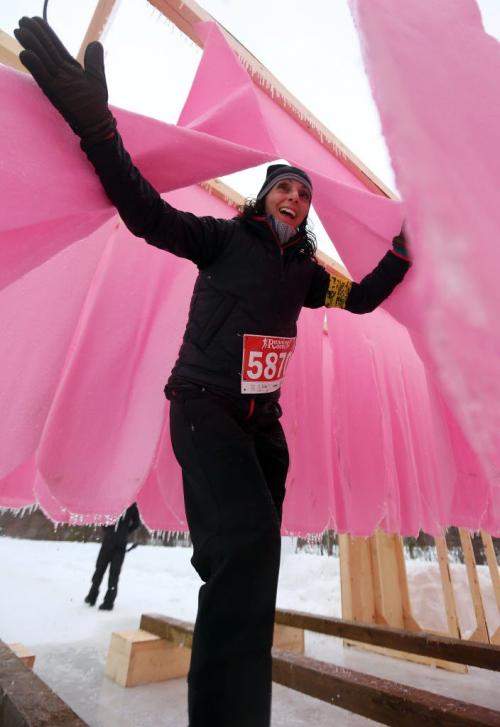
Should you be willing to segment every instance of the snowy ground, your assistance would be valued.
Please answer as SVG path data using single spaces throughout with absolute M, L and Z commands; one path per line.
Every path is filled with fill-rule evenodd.
M 36 653 L 35 671 L 92 727 L 164 727 L 183 727 L 186 723 L 185 710 L 186 690 L 184 680 L 123 690 L 104 676 L 103 670 L 111 632 L 137 628 L 141 613 L 160 613 L 187 621 L 194 621 L 199 580 L 189 563 L 191 549 L 141 546 L 127 555 L 120 580 L 119 594 L 113 612 L 102 612 L 83 603 L 99 546 L 94 543 L 70 543 L 22 540 L 0 537 L 0 575 L 2 586 L 0 605 L 0 638 L 6 642 L 22 642 Z M 500 710 L 500 693 L 497 674 L 473 668 L 465 676 L 342 647 L 339 640 L 307 633 L 306 650 L 307 655 L 459 698 L 466 698 Z M 294 554 L 287 540 L 284 549 L 278 598 L 278 607 L 336 616 L 340 616 L 340 587 L 338 558 L 307 554 Z M 369 725 L 373 722 L 275 686 L 273 704 L 273 727 L 295 727 L 337 725 Z M 407 562 L 414 615 L 423 628 L 444 629 L 445 623 L 437 564 L 420 561 Z M 466 635 L 475 628 L 464 566 L 452 565 L 452 572 L 462 628 Z M 500 626 L 500 615 L 494 600 L 487 567 L 479 567 L 479 577 L 491 633 Z

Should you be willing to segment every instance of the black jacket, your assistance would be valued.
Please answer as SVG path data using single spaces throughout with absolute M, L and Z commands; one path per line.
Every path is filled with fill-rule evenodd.
M 136 503 L 133 503 L 119 519 L 116 523 L 107 526 L 103 526 L 103 537 L 106 542 L 113 542 L 113 545 L 125 547 L 130 533 L 137 529 L 140 525 L 140 521 L 138 509 Z
M 409 264 L 389 251 L 375 269 L 358 284 L 343 280 L 330 274 L 304 251 L 300 238 L 283 249 L 265 218 L 222 220 L 180 212 L 164 201 L 133 165 L 117 134 L 113 139 L 85 149 L 108 195 L 131 232 L 156 246 L 193 261 L 199 267 L 199 274 L 194 288 L 186 330 L 178 358 L 169 382 L 191 382 L 234 394 L 240 393 L 243 338 L 245 334 L 291 338 L 296 336 L 298 316 L 302 307 L 339 306 L 355 313 L 369 312 L 379 305 L 403 278 Z

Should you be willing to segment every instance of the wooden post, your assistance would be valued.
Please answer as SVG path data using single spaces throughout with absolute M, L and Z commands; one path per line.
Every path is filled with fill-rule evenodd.
M 282 625 L 275 622 L 273 638 L 273 647 L 285 651 L 303 654 L 305 645 L 303 629 L 287 625 Z
M 491 535 L 482 530 L 481 533 L 482 540 L 485 548 L 485 553 L 490 573 L 493 590 L 498 608 L 500 612 L 500 578 L 498 565 L 496 556 Z M 500 645 L 500 627 L 498 627 L 494 633 L 489 637 L 492 644 Z
M 83 65 L 83 61 L 86 48 L 89 43 L 100 39 L 110 18 L 116 4 L 118 0 L 99 0 L 97 4 L 78 53 L 77 58 L 78 62 Z
M 476 629 L 470 637 L 471 640 L 476 640 L 490 643 L 490 639 L 486 619 L 477 573 L 476 562 L 469 532 L 463 528 L 459 528 L 459 534 L 465 562 L 474 611 L 476 619 Z
M 448 556 L 448 552 L 445 537 L 435 537 L 435 542 L 440 570 L 443 593 L 448 629 L 450 635 L 456 638 L 461 638 L 461 635 L 454 592 L 452 582 Z

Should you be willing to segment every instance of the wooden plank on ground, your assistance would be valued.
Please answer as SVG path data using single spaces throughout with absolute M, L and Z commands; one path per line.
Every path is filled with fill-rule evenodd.
M 394 727 L 474 727 L 500 727 L 500 712 L 340 667 L 273 648 L 273 681 L 352 712 Z M 394 632 L 399 630 L 372 626 L 364 627 L 353 622 L 315 617 L 295 612 L 278 611 L 276 622 L 326 633 L 332 622 L 336 622 L 335 635 L 352 639 L 354 633 L 351 628 L 358 629 L 357 636 L 363 627 L 369 631 Z M 163 638 L 171 639 L 186 646 L 192 642 L 193 626 L 188 623 L 153 614 L 146 614 L 141 617 L 140 627 Z M 474 650 L 483 648 L 496 649 L 476 644 L 465 644 Z M 412 639 L 421 638 L 421 634 L 408 634 Z M 495 668 L 499 668 L 498 657 Z
M 386 725 L 397 727 L 463 727 L 498 727 L 500 723 L 500 712 L 376 677 L 290 653 L 273 650 L 273 681 L 300 692 Z
M 500 646 L 471 642 L 425 632 L 418 633 L 382 626 L 362 623 L 329 617 L 323 617 L 300 612 L 276 610 L 276 623 L 282 624 L 354 641 L 404 652 L 413 653 L 500 672 Z
M 88 727 L 86 723 L 69 707 L 27 666 L 14 653 L 6 644 L 0 641 L 0 725 L 7 727 Z

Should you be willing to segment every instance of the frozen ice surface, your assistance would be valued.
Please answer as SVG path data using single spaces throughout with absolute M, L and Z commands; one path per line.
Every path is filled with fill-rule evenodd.
M 22 642 L 36 653 L 35 672 L 53 689 L 92 727 L 187 727 L 185 679 L 125 689 L 115 684 L 103 674 L 111 632 L 138 628 L 141 613 L 160 613 L 187 621 L 194 620 L 200 581 L 189 563 L 191 549 L 141 546 L 127 554 L 120 580 L 118 597 L 113 612 L 103 612 L 83 604 L 99 547 L 97 543 L 72 543 L 20 540 L 0 536 L 0 576 L 3 584 L 0 602 L 0 638 L 6 642 Z M 355 649 L 345 649 L 339 640 L 309 633 L 306 637 L 306 655 L 460 699 L 467 699 L 500 711 L 499 674 L 473 668 L 464 676 Z M 340 616 L 340 586 L 337 559 L 311 554 L 294 554 L 285 546 L 278 596 L 279 607 Z M 276 685 L 273 694 L 273 727 L 332 727 L 371 725 L 372 721 Z M 439 627 L 437 610 L 433 617 L 435 601 L 439 602 L 439 584 L 434 565 L 422 561 L 409 563 L 409 579 L 416 619 L 427 617 L 426 628 Z M 453 565 L 459 610 L 467 617 L 469 607 L 464 569 Z M 487 589 L 486 573 L 479 569 L 491 628 L 498 625 L 498 612 Z

